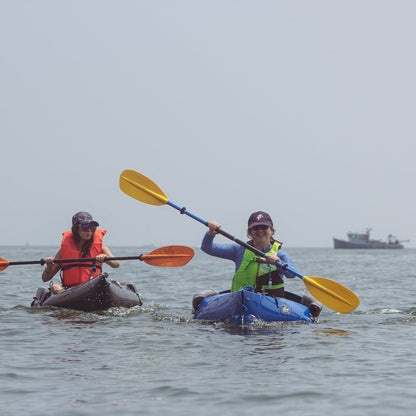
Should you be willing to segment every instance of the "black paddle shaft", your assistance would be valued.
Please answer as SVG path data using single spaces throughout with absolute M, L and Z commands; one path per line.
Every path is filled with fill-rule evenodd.
M 95 257 L 92 258 L 88 258 L 68 259 L 56 259 L 52 262 L 56 264 L 66 263 L 70 263 L 91 262 L 96 261 Z M 21 261 L 9 262 L 8 266 L 9 265 L 23 265 L 38 264 L 43 265 L 47 262 L 43 259 L 39 259 L 41 260 L 31 261 Z M 106 261 L 113 260 L 141 260 L 142 255 L 138 256 L 120 257 L 108 257 L 104 260 Z
M 220 228 L 215 231 L 220 234 L 229 239 L 233 241 L 256 254 L 257 256 L 265 258 L 267 257 L 266 254 L 254 247 L 242 241 L 228 233 L 224 231 Z M 176 209 L 182 214 L 185 214 L 198 221 L 208 227 L 209 227 L 209 223 L 202 219 L 187 211 L 185 207 L 181 207 L 169 201 L 168 200 L 167 204 Z M 276 265 L 284 270 L 287 268 L 287 264 L 277 263 Z

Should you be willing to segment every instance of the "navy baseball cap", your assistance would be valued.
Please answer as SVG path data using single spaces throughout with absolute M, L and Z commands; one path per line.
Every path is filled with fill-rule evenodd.
M 74 214 L 72 218 L 72 225 L 81 224 L 94 224 L 99 227 L 99 223 L 93 219 L 93 217 L 87 212 L 79 212 L 75 214 Z
M 260 211 L 258 211 L 251 214 L 248 220 L 248 228 L 250 229 L 256 226 L 262 225 L 265 226 L 269 227 L 273 227 L 273 223 L 271 217 L 267 213 Z

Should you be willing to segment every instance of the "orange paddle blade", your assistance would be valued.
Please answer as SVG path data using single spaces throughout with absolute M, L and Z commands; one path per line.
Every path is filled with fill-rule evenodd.
M 10 262 L 2 258 L 0 258 L 0 271 L 2 271 L 8 267 L 10 263 Z
M 186 264 L 193 258 L 194 254 L 194 250 L 189 247 L 176 245 L 172 245 L 156 249 L 150 253 L 141 256 L 141 260 L 153 266 L 164 267 L 178 267 L 182 266 Z

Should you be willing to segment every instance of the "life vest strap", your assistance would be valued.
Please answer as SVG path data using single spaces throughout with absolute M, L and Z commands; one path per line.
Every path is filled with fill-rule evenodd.
M 70 264 L 62 266 L 62 271 L 66 270 L 73 267 L 86 267 L 90 268 L 94 267 L 102 271 L 102 267 L 100 265 L 84 263 L 72 263 L 74 264 Z

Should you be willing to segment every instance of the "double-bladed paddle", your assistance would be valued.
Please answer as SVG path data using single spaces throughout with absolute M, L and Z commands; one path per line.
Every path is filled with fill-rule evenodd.
M 316 277 L 304 276 L 291 269 L 284 264 L 280 263 L 276 263 L 277 266 L 302 279 L 309 292 L 319 301 L 334 311 L 342 313 L 347 313 L 355 309 L 359 304 L 359 299 L 356 294 L 344 286 L 332 280 L 321 277 Z M 133 198 L 145 203 L 158 206 L 166 204 L 178 210 L 181 214 L 185 214 L 208 227 L 209 223 L 177 205 L 169 201 L 167 197 L 161 189 L 152 180 L 141 174 L 133 170 L 124 170 L 120 176 L 120 189 L 125 193 Z M 260 257 L 267 257 L 267 255 L 253 247 L 229 234 L 221 229 L 218 229 L 217 232 L 247 249 L 250 250 Z
M 194 257 L 194 250 L 189 247 L 177 245 L 172 245 L 159 248 L 147 254 L 142 254 L 137 256 L 117 257 L 107 257 L 105 261 L 110 260 L 139 260 L 153 266 L 164 267 L 179 267 L 188 263 Z M 43 265 L 46 263 L 44 259 L 32 261 L 20 261 L 10 262 L 0 257 L 0 271 L 1 271 L 12 265 L 22 265 L 39 264 Z M 75 259 L 58 259 L 54 260 L 54 263 L 71 263 L 90 262 L 95 261 L 95 258 L 79 258 Z

